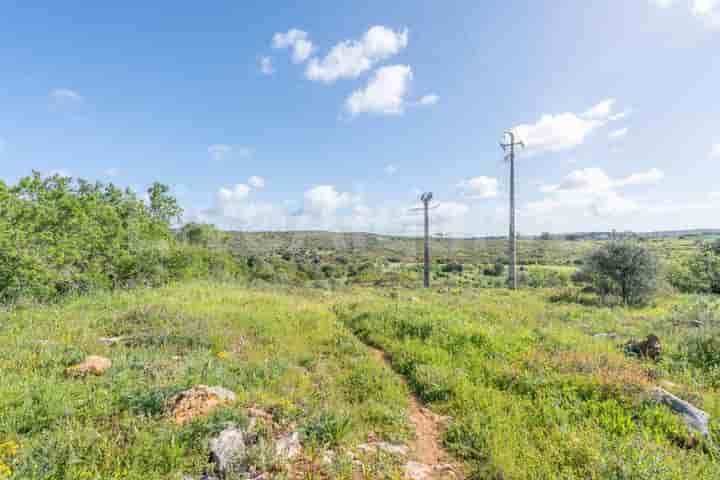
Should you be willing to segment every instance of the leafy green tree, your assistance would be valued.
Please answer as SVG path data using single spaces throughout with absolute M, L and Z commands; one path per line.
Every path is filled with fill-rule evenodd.
M 583 273 L 587 275 L 598 292 L 604 296 L 614 296 L 620 298 L 625 305 L 639 306 L 645 304 L 651 299 L 658 289 L 659 271 L 659 264 L 656 257 L 646 247 L 634 242 L 625 241 L 621 242 L 608 242 L 590 254 L 584 262 Z
M 689 258 L 687 262 L 675 265 L 671 272 L 670 279 L 671 283 L 677 288 L 682 291 L 694 293 L 707 293 L 720 294 L 720 242 L 717 241 L 710 244 L 702 244 L 698 252 Z
M 148 189 L 147 193 L 149 201 L 149 209 L 152 216 L 168 224 L 179 221 L 181 217 L 183 210 L 178 204 L 176 199 L 170 194 L 170 190 L 168 186 L 155 181 Z
M 190 244 L 206 247 L 213 243 L 223 241 L 223 235 L 214 225 L 199 223 L 188 223 L 181 228 L 179 237 Z
M 229 265 L 206 250 L 183 250 L 173 237 L 169 222 L 182 212 L 165 187 L 157 183 L 152 190 L 149 205 L 142 201 L 132 191 L 57 175 L 45 177 L 34 171 L 31 176 L 20 179 L 13 187 L 0 181 L 0 302 L 11 303 L 25 297 L 40 300 L 49 300 L 69 293 L 142 284 L 158 284 L 179 276 L 197 275 Z

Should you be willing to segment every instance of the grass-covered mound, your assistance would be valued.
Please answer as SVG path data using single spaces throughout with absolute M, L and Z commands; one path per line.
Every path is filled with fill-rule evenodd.
M 717 303 L 686 298 L 644 310 L 607 309 L 550 303 L 541 293 L 493 291 L 461 296 L 432 295 L 406 299 L 357 298 L 338 305 L 337 310 L 348 326 L 367 342 L 386 350 L 396 371 L 406 376 L 419 397 L 454 419 L 444 439 L 449 448 L 469 462 L 476 478 L 521 479 L 593 478 L 602 479 L 655 479 L 720 478 L 720 471 L 715 444 L 720 438 L 717 417 L 720 413 L 717 364 L 720 329 L 720 310 Z M 656 385 L 668 389 L 711 414 L 711 436 L 706 441 L 690 434 L 682 420 L 665 406 L 649 401 L 645 392 Z M 641 337 L 655 332 L 663 343 L 662 360 L 658 363 L 626 355 L 622 345 L 633 337 Z
M 58 305 L 32 307 L 0 315 L 0 446 L 0 479 L 114 479 L 156 480 L 181 478 L 181 474 L 199 475 L 207 466 L 209 438 L 218 433 L 229 420 L 244 426 L 246 407 L 253 406 L 271 413 L 276 422 L 303 431 L 306 456 L 327 448 L 338 450 L 365 441 L 369 433 L 392 441 L 408 437 L 406 412 L 407 390 L 396 374 L 368 354 L 366 348 L 336 319 L 319 293 L 307 292 L 298 295 L 244 290 L 236 286 L 195 282 L 180 286 L 87 296 Z M 179 426 L 166 414 L 166 402 L 172 395 L 196 385 L 218 385 L 237 393 L 237 403 L 217 408 L 211 415 Z M 92 353 L 112 359 L 112 367 L 101 376 L 71 377 L 65 370 Z M 336 462 L 326 467 L 334 478 L 349 478 L 350 461 L 338 454 Z M 383 478 L 372 473 L 392 474 L 392 467 L 367 465 L 369 478 Z M 121 337 L 112 347 L 99 342 L 99 338 Z

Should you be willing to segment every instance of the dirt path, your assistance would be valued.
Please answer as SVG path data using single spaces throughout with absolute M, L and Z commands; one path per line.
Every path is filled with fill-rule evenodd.
M 409 462 L 408 466 L 416 470 L 415 474 L 408 473 L 409 478 L 434 480 L 445 479 L 463 479 L 459 468 L 451 464 L 452 458 L 442 446 L 442 435 L 445 425 L 442 417 L 427 409 L 413 393 L 409 398 L 409 416 L 415 428 L 415 438 L 411 445 L 413 456 L 417 462 Z M 382 350 L 368 345 L 371 355 L 390 366 L 390 361 Z M 403 381 L 407 384 L 406 380 L 401 377 Z

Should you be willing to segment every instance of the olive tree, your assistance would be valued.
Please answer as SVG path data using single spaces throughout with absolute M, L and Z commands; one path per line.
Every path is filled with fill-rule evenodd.
M 582 271 L 590 280 L 599 293 L 605 297 L 612 296 L 620 298 L 624 305 L 638 306 L 645 304 L 651 299 L 658 289 L 659 271 L 659 264 L 656 256 L 645 247 L 637 243 L 629 241 L 622 242 L 609 242 L 593 252 L 586 258 Z

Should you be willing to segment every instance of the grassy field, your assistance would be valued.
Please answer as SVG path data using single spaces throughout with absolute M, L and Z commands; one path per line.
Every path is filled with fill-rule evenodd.
M 408 416 L 409 388 L 434 411 L 451 418 L 442 442 L 466 466 L 468 478 L 509 479 L 651 479 L 720 478 L 717 417 L 720 413 L 720 303 L 704 297 L 670 297 L 649 308 L 637 310 L 607 309 L 568 303 L 554 291 L 459 290 L 453 293 L 351 289 L 333 292 L 303 289 L 252 289 L 230 284 L 195 282 L 154 290 L 139 290 L 70 300 L 60 305 L 23 308 L 0 315 L 0 479 L 180 479 L 184 473 L 198 476 L 207 465 L 208 441 L 228 421 L 247 424 L 246 408 L 252 406 L 271 412 L 276 426 L 303 431 L 303 457 L 290 472 L 265 464 L 261 453 L 250 459 L 275 472 L 273 478 L 400 478 L 398 462 L 380 455 L 367 460 L 359 473 L 348 454 L 368 438 L 408 443 L 414 435 Z M 238 401 L 182 426 L 170 421 L 164 406 L 173 394 L 199 384 L 223 386 L 237 393 Z M 658 384 L 712 415 L 710 439 L 698 439 L 669 408 L 647 401 L 644 391 Z M 653 333 L 663 341 L 663 358 L 657 363 L 625 355 L 622 343 Z M 104 376 L 69 378 L 64 370 L 89 354 L 106 355 L 114 364 Z M 369 352 L 365 342 L 386 352 L 393 370 Z M 133 340 L 107 347 L 98 338 L 121 335 Z M 327 448 L 339 453 L 333 462 L 324 465 L 319 459 Z
M 225 237 L 225 241 L 214 247 L 228 250 L 247 266 L 251 276 L 266 282 L 309 286 L 332 287 L 340 285 L 418 287 L 422 282 L 422 241 L 417 238 L 376 235 L 357 233 L 297 232 L 240 233 L 234 232 Z M 507 242 L 501 239 L 443 239 L 433 238 L 431 244 L 432 284 L 441 287 L 453 287 L 498 288 L 504 286 L 506 273 L 492 273 L 494 265 L 507 265 Z M 588 254 L 607 242 L 595 240 L 557 240 L 523 239 L 518 242 L 519 280 L 521 286 L 535 288 L 556 288 L 571 285 L 573 273 L 579 270 Z M 700 250 L 703 239 L 698 237 L 642 238 L 636 240 L 654 253 L 666 269 L 686 261 Z
M 306 433 L 306 454 L 312 463 L 314 449 L 347 447 L 362 442 L 370 433 L 395 442 L 408 437 L 406 387 L 386 366 L 369 356 L 365 347 L 337 320 L 318 291 L 299 295 L 254 291 L 218 284 L 194 283 L 170 288 L 81 298 L 60 306 L 39 307 L 0 315 L 0 445 L 0 478 L 24 479 L 179 479 L 183 474 L 200 474 L 208 462 L 207 440 L 228 421 L 247 424 L 243 407 L 256 406 L 271 413 L 280 426 L 296 426 Z M 238 394 L 238 404 L 217 410 L 212 416 L 180 426 L 167 419 L 163 405 L 173 394 L 199 384 L 224 386 Z M 90 354 L 108 356 L 114 364 L 103 377 L 69 378 L 64 370 Z M 349 460 L 339 454 L 334 463 L 322 469 L 332 478 L 349 478 Z M 384 471 L 382 476 L 367 478 L 390 478 L 396 467 L 384 462 L 366 465 L 367 472 Z M 132 342 L 111 347 L 99 343 L 98 338 L 119 335 L 132 337 Z

